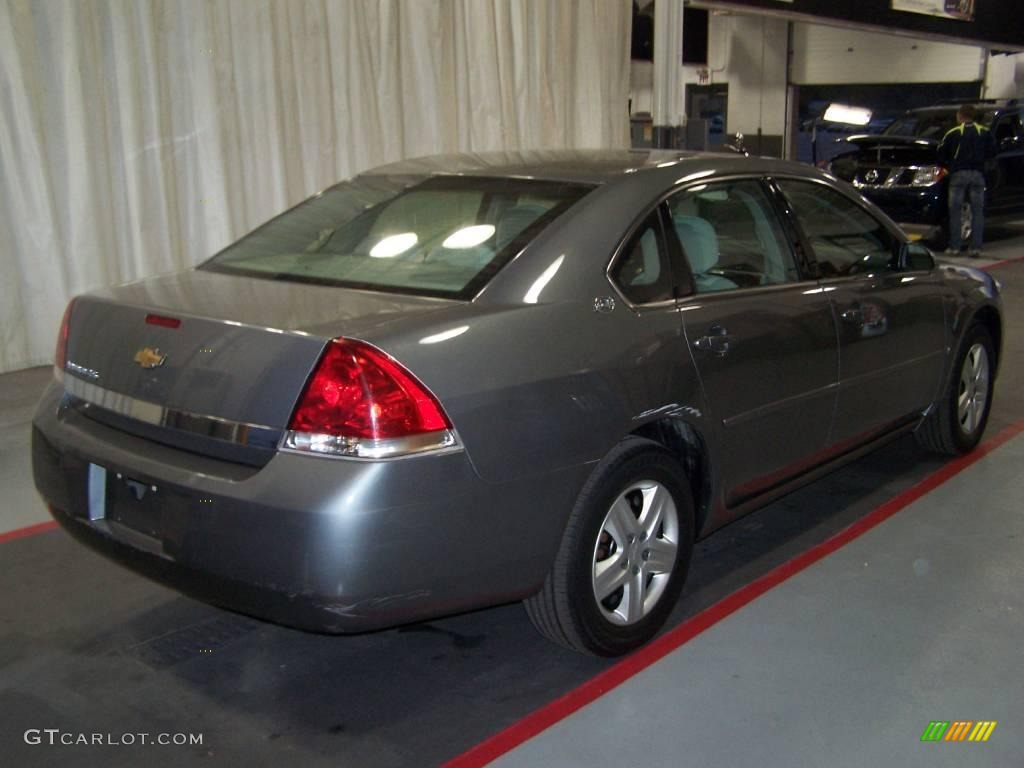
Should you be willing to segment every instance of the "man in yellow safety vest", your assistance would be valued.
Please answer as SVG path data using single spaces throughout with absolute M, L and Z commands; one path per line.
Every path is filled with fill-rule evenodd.
M 984 174 L 986 163 L 996 155 L 995 141 L 990 131 L 977 122 L 977 109 L 972 105 L 964 105 L 957 112 L 958 125 L 946 133 L 939 148 L 939 163 L 949 171 L 949 239 L 947 254 L 958 254 L 965 245 L 962 241 L 966 229 L 965 224 L 970 221 L 970 256 L 975 258 L 981 255 L 984 224 L 984 206 L 986 183 Z M 969 215 L 964 207 L 965 201 L 970 205 Z

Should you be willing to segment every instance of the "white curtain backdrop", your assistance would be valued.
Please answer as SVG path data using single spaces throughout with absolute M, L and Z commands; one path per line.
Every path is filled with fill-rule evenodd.
M 273 214 L 336 181 L 383 162 L 437 152 L 532 148 L 627 146 L 630 0 L 0 0 L 0 371 L 51 362 L 58 321 L 68 297 L 93 288 L 192 266 Z

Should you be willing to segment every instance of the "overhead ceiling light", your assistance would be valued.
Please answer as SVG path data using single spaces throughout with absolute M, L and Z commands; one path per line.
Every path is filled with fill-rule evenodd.
M 442 246 L 447 249 L 465 249 L 477 246 L 489 239 L 495 233 L 495 226 L 488 224 L 483 224 L 464 227 L 456 231 L 443 241 Z
M 371 250 L 369 256 L 376 258 L 388 258 L 397 256 L 411 248 L 418 242 L 418 236 L 414 233 L 409 232 L 387 236 L 380 240 Z
M 869 123 L 872 116 L 872 111 L 868 109 L 833 103 L 828 106 L 823 117 L 824 122 L 829 122 L 863 126 Z

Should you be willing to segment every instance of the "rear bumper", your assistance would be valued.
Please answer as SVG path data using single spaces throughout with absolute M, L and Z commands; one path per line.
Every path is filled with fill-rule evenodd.
M 52 384 L 41 401 L 33 424 L 33 468 L 35 483 L 58 523 L 81 542 L 134 570 L 196 598 L 257 617 L 313 631 L 350 632 L 370 630 L 519 599 L 539 590 L 557 548 L 568 512 L 589 468 L 584 466 L 508 484 L 484 483 L 462 453 L 377 462 L 336 460 L 281 453 L 258 469 L 201 457 L 114 430 L 62 406 L 62 389 Z M 121 525 L 107 509 L 111 501 L 90 503 L 90 464 L 106 484 L 131 481 L 143 488 L 152 524 L 147 532 Z

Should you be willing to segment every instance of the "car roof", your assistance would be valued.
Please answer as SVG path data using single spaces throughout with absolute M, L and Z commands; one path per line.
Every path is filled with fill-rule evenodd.
M 990 113 L 1000 113 L 1007 110 L 1017 108 L 1019 105 L 1009 102 L 995 102 L 988 101 L 974 102 L 967 100 L 967 101 L 951 104 L 933 105 L 925 107 L 921 107 L 908 110 L 906 114 L 931 113 L 942 113 L 955 114 L 961 106 L 968 105 L 974 106 L 979 112 Z
M 596 184 L 604 184 L 629 174 L 659 169 L 671 165 L 690 165 L 703 168 L 710 165 L 720 168 L 731 166 L 746 172 L 770 172 L 774 164 L 769 158 L 745 157 L 737 153 L 703 153 L 675 150 L 643 150 L 543 150 L 436 155 L 400 161 L 365 171 L 362 175 L 403 175 L 424 176 L 446 174 L 474 176 L 528 178 L 543 180 Z

